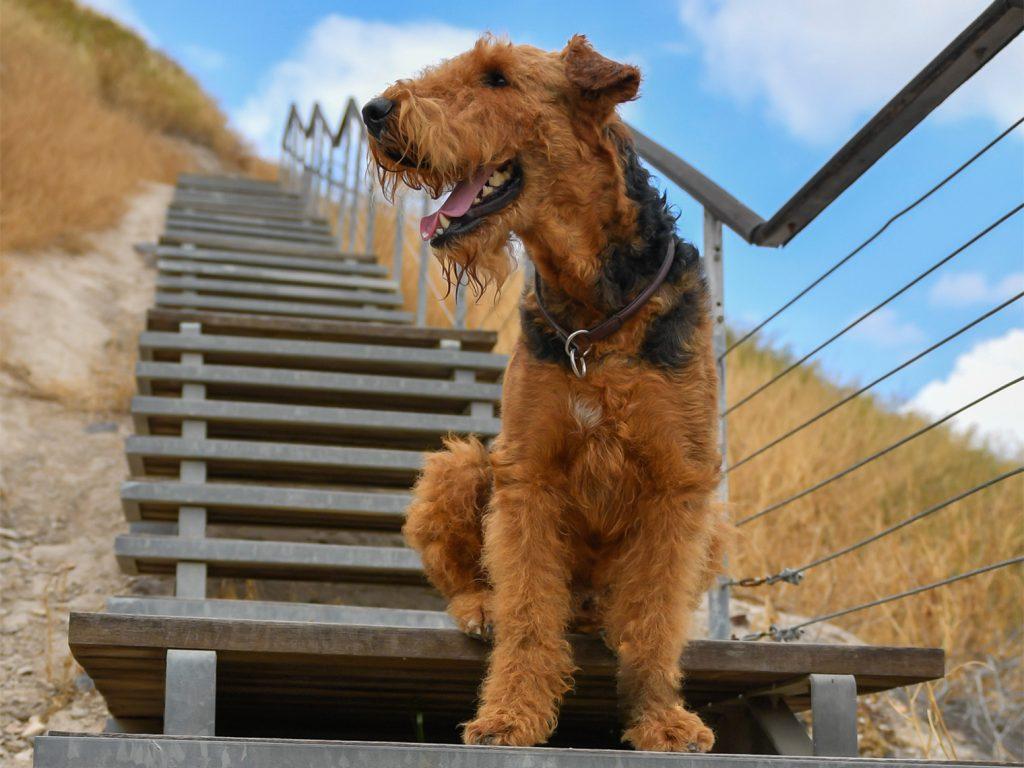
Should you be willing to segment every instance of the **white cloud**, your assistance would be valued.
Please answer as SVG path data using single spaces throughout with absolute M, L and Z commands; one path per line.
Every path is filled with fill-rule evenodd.
M 953 370 L 945 379 L 933 381 L 922 388 L 904 409 L 925 414 L 933 418 L 941 417 L 994 389 L 1020 376 L 1024 370 L 1024 329 L 1012 329 L 1002 336 L 979 343 L 956 359 Z M 1024 447 L 1024 384 L 1018 384 L 966 411 L 952 421 L 954 430 L 964 433 L 974 429 L 977 444 L 984 444 L 1006 456 L 1018 455 Z
M 183 50 L 183 57 L 186 63 L 198 69 L 212 71 L 221 69 L 227 62 L 227 57 L 220 51 L 198 44 L 187 44 Z
M 263 153 L 272 156 L 276 154 L 281 131 L 290 103 L 294 100 L 306 116 L 314 101 L 319 101 L 333 124 L 339 117 L 348 97 L 354 96 L 361 104 L 396 79 L 413 76 L 419 69 L 468 49 L 478 37 L 477 32 L 437 22 L 415 22 L 396 24 L 364 21 L 332 14 L 321 19 L 310 29 L 300 47 L 291 57 L 276 64 L 267 75 L 258 89 L 232 116 L 233 122 Z
M 83 0 L 84 5 L 114 20 L 137 33 L 151 45 L 157 45 L 157 38 L 150 28 L 145 25 L 132 0 Z
M 680 19 L 699 47 L 708 86 L 744 104 L 755 104 L 799 139 L 822 144 L 843 138 L 898 91 L 985 8 L 989 0 L 791 0 L 783 4 L 751 0 L 680 0 Z M 963 86 L 938 113 L 947 118 L 983 115 L 1004 128 L 1024 110 L 1024 90 L 1019 87 L 1020 72 L 1024 71 L 1024 40 L 1016 40 L 1005 49 L 976 78 Z
M 936 305 L 946 307 L 963 307 L 981 304 L 993 304 L 1003 301 L 1024 290 L 1024 272 L 1018 272 L 1007 275 L 1001 279 L 991 281 L 983 274 L 979 272 L 944 273 L 929 292 L 929 300 Z
M 887 348 L 897 348 L 919 343 L 924 340 L 925 335 L 921 328 L 913 322 L 900 319 L 898 313 L 888 307 L 884 307 L 856 326 L 851 333 L 852 336 L 869 342 L 877 346 Z

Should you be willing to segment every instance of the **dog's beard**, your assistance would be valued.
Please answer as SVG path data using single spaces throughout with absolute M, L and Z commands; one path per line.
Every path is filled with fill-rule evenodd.
M 468 287 L 478 300 L 491 284 L 499 290 L 516 266 L 512 255 L 510 232 L 497 222 L 484 222 L 480 228 L 432 252 L 438 260 L 449 292 L 456 290 L 461 286 Z

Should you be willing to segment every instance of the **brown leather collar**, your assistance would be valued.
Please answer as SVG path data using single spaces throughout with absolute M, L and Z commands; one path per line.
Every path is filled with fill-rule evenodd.
M 626 321 L 635 315 L 663 284 L 674 260 L 676 239 L 671 235 L 663 262 L 655 278 L 636 297 L 617 312 L 590 328 L 570 332 L 559 324 L 544 305 L 541 290 L 542 283 L 539 272 L 535 273 L 535 292 L 537 303 L 542 315 L 563 342 L 573 372 L 581 379 L 586 375 L 586 357 L 595 342 L 603 340 L 618 331 Z M 580 347 L 581 340 L 587 345 L 583 348 Z

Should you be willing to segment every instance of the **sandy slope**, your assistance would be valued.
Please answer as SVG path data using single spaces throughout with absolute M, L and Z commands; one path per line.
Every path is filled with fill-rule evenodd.
M 0 468 L 0 717 L 0 764 L 25 764 L 31 753 L 27 738 L 45 727 L 95 731 L 101 729 L 106 715 L 102 700 L 78 674 L 67 651 L 66 626 L 68 611 L 101 608 L 107 595 L 124 591 L 126 579 L 119 574 L 112 552 L 112 537 L 124 527 L 118 496 L 119 484 L 127 474 L 122 441 L 131 428 L 124 407 L 132 389 L 132 368 L 137 335 L 152 297 L 155 270 L 132 249 L 132 243 L 155 240 L 172 190 L 167 185 L 152 185 L 136 198 L 118 229 L 96 235 L 88 252 L 78 255 L 55 252 L 4 255 L 2 265 L 2 303 L 0 307 Z

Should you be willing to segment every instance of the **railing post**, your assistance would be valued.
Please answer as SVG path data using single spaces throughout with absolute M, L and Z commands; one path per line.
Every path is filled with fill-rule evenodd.
M 392 280 L 396 282 L 399 290 L 401 290 L 404 255 L 404 218 L 405 198 L 402 194 L 396 201 L 395 214 L 395 227 L 394 240 L 393 263 L 391 275 Z
M 466 328 L 467 312 L 466 290 L 469 290 L 469 286 L 458 283 L 455 287 L 455 327 L 461 329 Z
M 365 233 L 365 241 L 364 252 L 369 253 L 374 253 L 374 243 L 373 243 L 375 224 L 376 204 L 376 200 L 374 192 L 374 179 L 371 174 L 367 174 L 367 182 L 366 186 L 367 198 L 367 217 Z
M 416 324 L 421 327 L 426 325 L 426 311 L 427 289 L 429 245 L 427 240 L 421 239 L 419 251 L 419 269 L 417 287 L 417 297 Z M 429 214 L 430 198 L 424 194 L 421 213 L 425 216 Z
M 719 514 L 727 514 L 728 492 L 728 480 L 725 474 L 727 443 L 727 429 L 726 418 L 720 414 L 726 405 L 726 371 L 724 354 L 727 344 L 725 319 L 722 235 L 722 222 L 705 208 L 703 227 L 704 264 L 711 294 L 713 329 L 712 344 L 718 372 L 719 442 L 723 472 L 717 492 L 717 498 L 722 508 Z M 726 577 L 719 576 L 716 583 L 708 592 L 708 634 L 711 639 L 729 639 L 731 631 L 729 603 L 730 595 Z
M 348 251 L 355 252 L 356 232 L 358 220 L 358 206 L 360 194 L 360 161 L 363 149 L 363 135 L 359 127 L 352 128 L 356 133 L 355 152 L 353 159 L 352 199 L 350 209 L 348 233 Z

